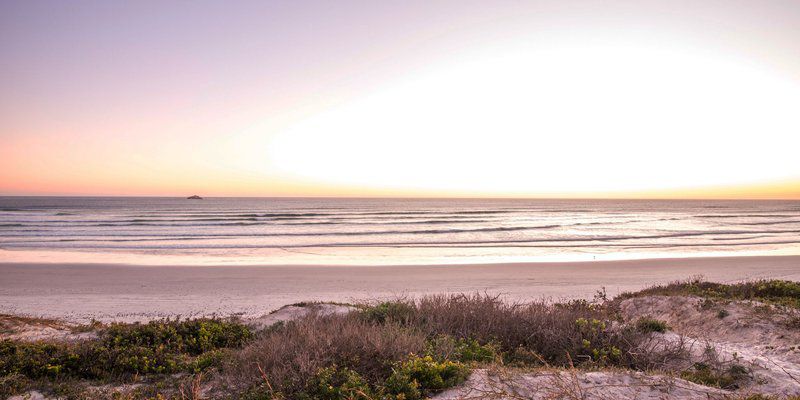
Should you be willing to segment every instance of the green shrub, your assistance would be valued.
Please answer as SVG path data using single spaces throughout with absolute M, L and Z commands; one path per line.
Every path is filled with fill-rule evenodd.
M 222 354 L 213 351 L 222 348 L 241 346 L 252 335 L 246 326 L 237 323 L 210 319 L 200 319 L 189 321 L 156 321 L 146 324 L 113 324 L 97 340 L 72 343 L 60 343 L 22 342 L 6 340 L 0 342 L 0 375 L 20 374 L 33 379 L 44 378 L 74 377 L 92 379 L 106 378 L 127 374 L 138 374 L 188 372 L 197 372 L 216 364 Z
M 496 343 L 480 344 L 477 340 L 471 339 L 465 339 L 461 338 L 455 343 L 454 355 L 456 359 L 462 362 L 491 362 L 497 360 L 499 353 L 499 347 Z
M 800 283 L 791 281 L 781 280 L 765 280 L 763 281 L 755 282 L 754 294 L 756 297 L 775 298 L 785 297 L 787 298 L 800 299 Z
M 695 363 L 690 369 L 682 372 L 681 377 L 692 382 L 708 386 L 712 386 L 731 390 L 739 388 L 742 382 L 749 378 L 749 372 L 746 367 L 738 364 L 733 364 L 724 369 L 715 368 L 705 363 Z
M 214 319 L 196 319 L 187 321 L 171 320 L 152 321 L 146 324 L 112 324 L 103 334 L 102 338 L 107 347 L 126 347 L 135 346 L 151 348 L 159 347 L 170 353 L 186 353 L 192 355 L 197 355 L 217 348 L 239 347 L 252 336 L 250 331 L 244 324 Z
M 523 304 L 509 304 L 494 296 L 477 294 L 425 296 L 416 302 L 404 324 L 423 333 L 428 337 L 449 336 L 456 339 L 475 340 L 479 343 L 496 345 L 500 353 L 516 352 L 520 347 L 539 357 L 537 362 L 555 366 L 570 366 L 587 362 L 644 369 L 654 366 L 672 355 L 632 351 L 643 335 L 634 329 L 608 329 L 612 316 L 605 307 L 583 301 L 577 301 L 561 304 L 538 302 Z
M 624 293 L 618 297 L 622 299 L 639 296 L 658 295 L 691 295 L 708 298 L 717 299 L 746 300 L 756 300 L 781 305 L 800 308 L 800 283 L 786 280 L 762 280 L 732 284 L 723 284 L 704 281 L 700 279 L 694 279 L 689 281 L 677 282 L 666 285 L 653 287 L 634 293 Z
M 419 357 L 412 354 L 408 360 L 395 366 L 392 374 L 386 381 L 385 386 L 388 393 L 406 400 L 417 400 L 437 391 L 452 387 L 464 381 L 469 373 L 469 369 L 464 365 L 458 362 L 449 361 L 437 362 L 431 356 Z
M 651 318 L 645 317 L 641 317 L 636 323 L 636 327 L 640 332 L 647 333 L 654 332 L 663 333 L 670 329 L 666 322 L 659 320 Z
M 537 366 L 541 366 L 545 365 L 543 356 L 534 351 L 520 346 L 511 351 L 504 353 L 503 354 L 504 363 L 513 366 L 524 367 Z
M 201 354 L 195 357 L 187 366 L 186 370 L 196 373 L 206 370 L 210 368 L 220 366 L 225 358 L 230 356 L 229 350 L 223 349 L 215 349 Z
M 369 321 L 373 322 L 382 323 L 389 321 L 399 322 L 403 323 L 408 321 L 409 317 L 415 312 L 413 304 L 402 302 L 384 302 L 377 305 L 369 307 L 362 311 L 363 316 Z
M 18 374 L 31 378 L 50 377 L 56 377 L 66 372 L 80 368 L 81 357 L 77 352 L 76 346 L 52 344 L 46 343 L 25 343 L 8 340 L 2 340 L 0 344 L 0 375 L 4 376 Z
M 486 344 L 481 344 L 478 340 L 465 338 L 457 338 L 447 335 L 439 335 L 427 341 L 424 354 L 429 355 L 438 361 L 451 360 L 456 360 L 462 362 L 477 362 L 482 363 L 495 361 L 499 359 L 501 354 L 501 346 L 495 342 L 490 342 Z
M 577 361 L 586 360 L 591 360 L 593 363 L 601 365 L 613 365 L 618 364 L 622 358 L 622 350 L 613 343 L 609 343 L 609 339 L 607 327 L 607 322 L 595 319 L 578 318 L 575 323 L 578 328 L 581 347 L 572 351 L 570 357 Z
M 333 366 L 327 368 L 321 369 L 310 382 L 305 392 L 298 396 L 299 399 L 330 400 L 370 400 L 376 398 L 367 381 L 357 372 L 347 368 L 339 368 Z
M 187 364 L 188 356 L 166 352 L 161 349 L 137 346 L 121 347 L 109 347 L 96 343 L 80 343 L 76 344 L 62 343 L 57 344 L 37 343 L 28 343 L 6 340 L 0 343 L 0 374 L 17 373 L 34 379 L 43 378 L 75 377 L 92 379 L 103 378 L 126 373 L 136 374 L 159 373 L 169 373 L 181 371 Z
M 725 317 L 729 316 L 729 312 L 728 311 L 724 309 L 720 309 L 717 313 L 717 318 L 722 319 L 727 318 Z

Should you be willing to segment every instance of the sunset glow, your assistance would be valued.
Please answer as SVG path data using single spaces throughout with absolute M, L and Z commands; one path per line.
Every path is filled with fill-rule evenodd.
M 396 83 L 381 91 L 310 117 L 279 133 L 269 147 L 268 159 L 284 172 L 311 180 L 364 186 L 416 190 L 518 194 L 568 194 L 574 191 L 597 194 L 612 191 L 635 191 L 754 183 L 797 176 L 798 166 L 794 145 L 800 125 L 795 106 L 800 103 L 800 86 L 795 82 L 727 61 L 679 51 L 656 50 L 644 44 L 630 46 L 562 44 L 536 46 L 530 45 L 475 56 Z
M 750 16 L 749 6 L 710 2 L 707 9 L 686 11 L 652 2 L 604 7 L 591 1 L 572 8 L 554 1 L 535 5 L 503 4 L 489 10 L 463 6 L 453 15 L 444 7 L 421 3 L 405 8 L 348 3 L 332 11 L 336 17 L 366 25 L 330 24 L 304 6 L 253 4 L 218 15 L 214 6 L 203 5 L 187 11 L 173 4 L 160 11 L 167 15 L 191 12 L 194 23 L 177 27 L 153 16 L 148 7 L 118 4 L 91 8 L 82 4 L 39 6 L 21 3 L 3 5 L 0 44 L 6 62 L 0 83 L 0 194 L 138 195 L 283 196 L 347 196 L 800 198 L 800 164 L 796 157 L 800 125 L 800 58 L 791 39 L 799 39 L 800 8 L 789 1 L 760 9 L 771 17 L 769 24 Z M 248 38 L 241 42 L 222 42 L 213 32 Z M 753 35 L 746 42 L 732 33 L 746 28 Z M 778 31 L 783 41 L 769 39 Z

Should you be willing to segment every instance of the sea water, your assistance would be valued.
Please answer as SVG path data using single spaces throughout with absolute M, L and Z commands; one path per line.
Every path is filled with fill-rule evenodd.
M 0 197 L 0 262 L 110 262 L 162 264 L 427 264 L 619 259 L 623 258 L 707 256 L 711 255 L 800 254 L 800 201 L 591 200 L 449 199 L 216 198 L 193 200 L 182 198 L 128 197 Z

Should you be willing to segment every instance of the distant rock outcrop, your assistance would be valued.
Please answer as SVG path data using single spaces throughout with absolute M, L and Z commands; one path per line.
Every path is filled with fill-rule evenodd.
M 199 200 L 203 198 L 197 195 L 191 195 L 193 196 L 189 196 L 187 199 Z

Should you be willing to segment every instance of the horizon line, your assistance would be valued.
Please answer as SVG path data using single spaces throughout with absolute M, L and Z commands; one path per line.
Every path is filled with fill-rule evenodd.
M 289 195 L 243 196 L 232 195 L 228 196 L 199 196 L 203 199 L 230 199 L 234 198 L 245 199 L 361 199 L 365 200 L 372 199 L 378 200 L 387 199 L 434 200 L 440 199 L 445 200 L 451 199 L 456 200 L 635 200 L 668 201 L 684 200 L 689 201 L 800 201 L 800 197 L 782 198 L 772 198 L 744 197 L 740 198 L 726 197 L 637 197 L 633 196 L 627 197 L 623 196 L 617 197 L 613 196 L 603 197 L 559 197 L 533 196 L 529 197 L 521 196 L 323 196 L 303 195 L 293 196 Z M 26 197 L 55 198 L 148 198 L 187 199 L 189 195 L 150 195 L 146 194 L 128 195 L 98 194 L 12 194 L 0 194 L 0 198 Z

